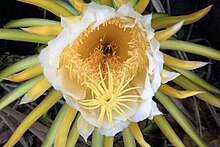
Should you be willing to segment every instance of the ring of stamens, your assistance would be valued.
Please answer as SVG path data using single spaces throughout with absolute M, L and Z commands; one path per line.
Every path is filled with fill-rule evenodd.
M 140 97 L 139 95 L 131 95 L 125 94 L 128 92 L 142 87 L 129 87 L 129 84 L 133 77 L 127 81 L 125 81 L 125 74 L 123 77 L 121 82 L 118 86 L 114 86 L 114 78 L 112 74 L 108 65 L 107 64 L 108 80 L 106 84 L 105 80 L 106 81 L 101 70 L 101 68 L 99 68 L 101 81 L 97 84 L 91 79 L 90 78 L 91 81 L 85 83 L 92 91 L 95 97 L 91 98 L 85 99 L 78 102 L 81 108 L 85 109 L 90 110 L 100 109 L 100 113 L 98 119 L 99 125 L 101 125 L 105 116 L 107 119 L 110 125 L 113 126 L 113 117 L 112 115 L 113 111 L 114 111 L 125 118 L 125 119 L 129 119 L 130 118 L 126 115 L 126 111 L 123 109 L 127 109 L 132 110 L 132 108 L 127 105 L 126 106 L 126 102 L 131 102 L 136 103 L 141 102 Z

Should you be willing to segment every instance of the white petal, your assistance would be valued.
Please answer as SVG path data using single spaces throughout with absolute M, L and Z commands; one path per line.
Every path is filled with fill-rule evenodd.
M 138 89 L 137 90 L 140 95 L 142 99 L 151 99 L 153 97 L 154 93 L 154 92 L 151 85 L 149 77 L 147 71 L 147 69 L 143 69 L 142 71 L 138 71 L 138 72 L 131 82 L 132 86 L 134 86 L 143 87 Z
M 157 67 L 155 67 L 153 75 L 151 75 L 152 83 L 152 88 L 154 92 L 155 94 L 156 92 L 160 86 L 161 84 L 161 73 L 160 75 L 161 71 L 159 69 L 158 65 L 155 66 Z
M 105 127 L 100 127 L 100 130 L 99 130 L 102 135 L 109 136 L 114 136 L 119 132 L 126 128 L 127 126 L 128 128 L 129 122 L 130 121 L 122 121 L 116 125 L 114 125 L 114 127 L 109 129 L 103 128 Z
M 70 79 L 69 77 L 69 73 L 68 72 L 65 68 L 61 68 L 59 71 L 59 75 L 60 75 L 58 79 L 58 80 L 60 84 L 60 90 L 61 92 L 66 94 L 77 100 L 80 100 L 85 98 L 86 94 L 86 88 L 80 84 L 78 82 L 77 78 Z
M 97 27 L 98 26 L 108 20 L 116 16 L 116 13 L 114 8 L 103 5 L 96 4 L 95 2 L 92 2 L 88 4 L 86 9 L 84 10 L 83 15 L 83 20 L 85 21 L 89 21 L 94 19 L 94 23 L 93 28 Z M 91 23 L 90 21 L 89 23 Z
M 162 79 L 162 83 L 167 83 L 167 82 L 172 80 L 179 76 L 181 74 L 174 72 L 170 72 L 166 70 L 163 70 L 161 75 Z
M 65 94 L 63 94 L 63 96 L 67 104 L 71 107 L 79 111 L 81 111 L 81 110 L 76 101 L 76 100 Z
M 57 78 L 58 74 L 57 69 L 50 65 L 47 61 L 48 61 L 49 51 L 47 49 L 43 49 L 45 50 L 42 50 L 40 55 L 38 57 L 40 64 L 41 62 L 41 67 L 44 69 L 43 72 L 48 81 L 52 84 L 55 89 L 59 90 L 59 81 L 58 83 Z
M 142 101 L 139 106 L 137 110 L 135 115 L 132 117 L 131 116 L 131 121 L 134 122 L 138 122 L 143 120 L 147 118 L 148 117 L 149 117 L 151 110 L 151 106 L 152 102 L 151 104 L 152 100 L 150 99 L 146 99 L 148 100 L 142 100 Z
M 146 71 L 150 74 L 154 73 L 153 72 L 154 67 L 155 69 L 155 64 L 153 58 L 147 50 L 146 53 L 145 53 L 148 59 L 149 64 L 148 67 L 148 71 Z
M 159 111 L 159 110 L 155 102 L 152 100 L 151 103 L 151 109 L 150 116 L 148 118 L 152 120 L 154 116 L 163 114 Z
M 80 116 L 78 119 L 77 123 L 77 127 L 79 134 L 83 137 L 86 142 L 87 142 L 87 138 L 91 135 L 94 130 L 94 127 L 87 122 Z
M 153 40 L 154 34 L 154 30 L 151 26 L 152 16 L 152 14 L 148 14 L 150 15 L 144 15 L 142 18 L 141 16 L 140 23 L 141 24 L 143 29 L 141 29 L 147 33 L 147 39 L 149 42 L 152 38 Z
M 150 79 L 147 73 L 145 81 L 145 85 L 143 89 L 140 93 L 140 94 L 143 100 L 144 99 L 151 99 L 153 97 L 154 93 L 155 93 L 153 88 L 150 82 Z
M 135 9 L 128 4 L 125 4 L 123 5 L 118 9 L 116 13 L 117 13 L 117 16 L 122 17 L 126 16 L 131 17 L 135 19 L 140 18 L 138 17 L 142 17 L 142 15 L 134 10 Z

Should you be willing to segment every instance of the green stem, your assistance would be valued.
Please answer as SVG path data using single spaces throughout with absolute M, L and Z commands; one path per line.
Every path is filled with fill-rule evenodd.
M 50 128 L 49 131 L 46 136 L 41 146 L 44 147 L 49 147 L 53 146 L 54 140 L 56 136 L 58 129 L 63 118 L 63 117 L 65 114 L 67 110 L 68 106 L 67 104 L 64 104 L 57 115 Z
M 54 36 L 41 36 L 29 33 L 21 30 L 15 29 L 0 29 L 0 39 L 8 40 L 19 41 L 30 42 L 35 43 L 39 43 L 46 44 L 51 40 L 55 38 Z
M 197 44 L 184 41 L 176 40 L 167 40 L 160 43 L 161 50 L 175 50 L 187 52 L 203 56 L 220 61 L 220 51 L 213 49 L 212 48 L 201 45 L 199 45 Z
M 129 128 L 125 128 L 122 132 L 123 139 L 124 145 L 126 147 L 136 147 L 135 139 L 134 138 Z
M 0 109 L 1 109 L 8 105 L 23 95 L 33 87 L 42 77 L 42 75 L 37 77 L 36 77 L 23 83 L 19 86 L 6 95 L 0 99 Z
M 207 147 L 206 143 L 202 140 L 196 132 L 194 128 L 191 125 L 183 114 L 177 107 L 170 98 L 161 92 L 159 90 L 155 95 L 155 96 L 157 99 L 166 109 L 173 117 L 183 129 L 190 137 L 199 147 Z
M 0 82 L 4 80 L 3 79 L 7 77 L 12 74 L 16 73 L 20 71 L 22 71 L 22 70 L 37 64 L 38 62 L 39 64 L 38 57 L 37 59 L 38 55 L 33 55 L 35 56 L 31 56 L 23 59 L 9 66 L 0 72 Z
M 92 147 L 103 147 L 104 143 L 104 139 L 103 135 L 101 135 L 98 129 L 99 128 L 95 128 L 92 135 Z

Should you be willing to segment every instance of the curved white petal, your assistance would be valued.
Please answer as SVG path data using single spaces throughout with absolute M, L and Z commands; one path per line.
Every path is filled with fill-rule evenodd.
M 154 35 L 154 30 L 151 26 L 152 14 L 148 14 L 150 15 L 146 15 L 142 17 L 141 16 L 140 23 L 142 26 L 143 27 L 143 31 L 147 33 L 147 40 L 149 41 L 153 39 Z
M 137 18 L 142 17 L 142 15 L 134 10 L 135 9 L 128 4 L 125 4 L 121 6 L 117 11 L 117 16 L 122 17 L 127 16 L 131 17 L 135 19 L 139 19 Z
M 163 114 L 159 111 L 159 110 L 155 102 L 152 100 L 151 103 L 151 107 L 150 116 L 148 118 L 152 120 L 154 116 Z
M 68 95 L 77 100 L 84 99 L 86 95 L 86 89 L 83 85 L 79 84 L 77 79 L 76 78 L 72 79 L 69 78 L 69 74 L 67 70 L 65 68 L 61 68 L 59 71 L 60 76 L 59 77 L 61 78 L 58 78 L 58 82 L 60 83 L 60 90 L 61 92 L 66 94 L 67 95 Z
M 148 100 L 142 100 L 142 101 L 139 106 L 134 116 L 132 118 L 131 116 L 131 121 L 134 122 L 138 122 L 143 120 L 150 116 L 151 108 L 152 110 L 151 106 L 152 108 L 151 104 L 152 106 L 152 100 L 150 99 L 146 99 Z
M 100 132 L 102 135 L 109 136 L 114 136 L 119 132 L 126 128 L 126 126 L 127 128 L 130 122 L 128 121 L 122 121 L 116 125 L 114 125 L 114 127 L 109 129 L 103 128 L 105 127 L 100 127 Z
M 162 83 L 167 83 L 167 82 L 172 80 L 178 77 L 180 74 L 175 72 L 170 72 L 166 70 L 163 70 L 161 75 L 162 79 Z
M 87 142 L 87 138 L 91 135 L 94 130 L 94 127 L 87 122 L 80 116 L 78 119 L 77 123 L 77 127 L 79 134 L 83 137 L 86 142 Z

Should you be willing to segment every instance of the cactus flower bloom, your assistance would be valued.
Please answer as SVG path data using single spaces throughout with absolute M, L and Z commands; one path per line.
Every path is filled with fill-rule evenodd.
M 68 17 L 62 17 L 62 23 L 63 31 L 53 40 L 48 43 L 48 47 L 42 50 L 39 56 L 40 63 L 43 69 L 45 76 L 54 88 L 61 91 L 67 103 L 72 107 L 80 111 L 81 116 L 78 122 L 78 131 L 85 139 L 91 134 L 95 127 L 99 128 L 102 135 L 109 136 L 113 136 L 124 129 L 132 122 L 138 122 L 147 118 L 151 119 L 156 115 L 161 114 L 152 98 L 161 84 L 173 79 L 179 75 L 176 73 L 163 70 L 163 56 L 159 49 L 160 44 L 154 37 L 154 31 L 151 26 L 151 15 L 147 15 L 143 16 L 126 3 L 117 10 L 111 7 L 96 4 L 92 2 L 84 9 L 82 17 L 76 21 Z

